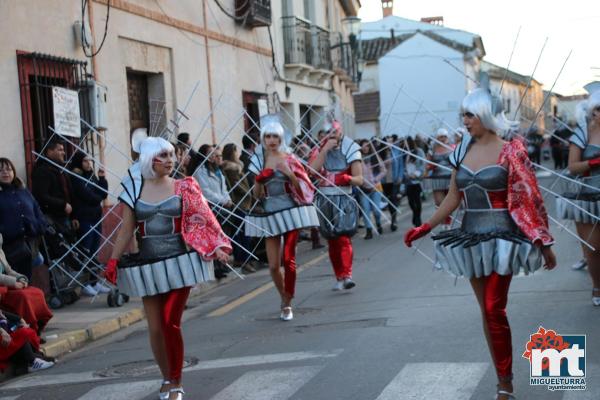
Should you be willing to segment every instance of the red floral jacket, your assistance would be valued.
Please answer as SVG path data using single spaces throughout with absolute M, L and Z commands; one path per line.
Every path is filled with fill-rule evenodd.
M 300 205 L 308 205 L 313 203 L 315 188 L 302 164 L 300 162 L 295 156 L 290 154 L 286 158 L 287 165 L 299 181 L 300 189 L 289 183 L 288 184 L 288 191 L 295 202 Z
M 215 251 L 219 248 L 229 254 L 233 251 L 230 241 L 223 232 L 220 225 L 208 205 L 196 180 L 192 176 L 176 181 L 175 186 L 175 193 L 181 197 L 182 201 L 182 214 L 181 233 L 186 244 L 198 252 L 203 259 L 211 260 L 215 258 Z
M 547 214 L 534 171 L 525 146 L 521 138 L 516 137 L 504 146 L 499 158 L 499 164 L 506 166 L 508 170 L 508 196 L 507 201 L 510 214 L 517 225 L 532 243 L 538 242 L 544 245 L 553 244 L 554 240 L 549 231 Z

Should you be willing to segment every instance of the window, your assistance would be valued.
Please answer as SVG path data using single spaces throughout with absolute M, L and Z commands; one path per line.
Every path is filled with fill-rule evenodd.
M 34 152 L 41 152 L 44 144 L 53 134 L 47 127 L 54 126 L 54 116 L 52 90 L 54 86 L 79 91 L 80 117 L 89 122 L 90 116 L 86 81 L 88 77 L 85 61 L 72 60 L 45 54 L 17 51 L 17 61 L 19 81 L 25 155 L 27 174 L 29 184 L 31 171 L 36 158 Z M 93 154 L 94 150 L 92 143 L 88 140 L 84 143 L 80 143 L 80 138 L 72 138 L 73 142 L 82 146 Z M 74 146 L 66 145 L 67 155 L 73 154 Z M 82 125 L 82 134 L 87 131 L 86 127 Z

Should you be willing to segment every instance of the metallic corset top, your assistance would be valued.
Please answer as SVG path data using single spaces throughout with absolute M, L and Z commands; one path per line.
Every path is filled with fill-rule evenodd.
M 141 235 L 140 248 L 140 257 L 144 259 L 151 259 L 166 258 L 186 252 L 187 248 L 183 239 L 180 233 L 180 219 L 182 211 L 181 197 L 175 195 L 157 203 L 149 203 L 142 200 L 137 201 L 135 207 L 136 218 Z
M 484 167 L 475 172 L 472 171 L 462 163 L 456 174 L 456 184 L 462 195 L 466 209 L 492 209 L 507 208 L 506 197 L 507 199 L 507 189 L 508 173 L 507 169 L 502 166 L 497 164 Z
M 349 166 L 345 155 L 342 153 L 341 148 L 333 149 L 328 152 L 325 160 L 324 167 L 327 171 L 335 173 L 347 170 Z
M 135 205 L 135 212 L 137 223 L 143 227 L 142 236 L 158 236 L 176 233 L 176 219 L 181 217 L 182 210 L 181 197 L 174 195 L 158 203 L 149 203 L 142 200 L 138 200 Z
M 449 158 L 452 153 L 451 151 L 446 153 L 438 153 L 433 153 L 431 156 L 431 160 L 437 164 L 447 167 L 452 168 L 452 167 L 449 161 Z M 439 167 L 434 169 L 431 175 L 434 176 L 451 175 L 451 170 L 447 170 Z
M 263 201 L 263 209 L 267 212 L 274 212 L 293 207 L 296 205 L 289 193 L 287 193 L 285 186 L 290 180 L 280 171 L 275 171 L 274 174 L 265 184 L 267 196 Z

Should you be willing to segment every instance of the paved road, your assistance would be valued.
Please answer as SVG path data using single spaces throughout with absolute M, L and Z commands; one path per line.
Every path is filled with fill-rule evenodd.
M 183 376 L 188 399 L 199 400 L 379 400 L 492 399 L 496 381 L 481 329 L 480 316 L 468 283 L 432 269 L 429 261 L 401 245 L 401 233 L 409 224 L 405 215 L 399 232 L 385 234 L 370 241 L 356 237 L 355 277 L 358 285 L 353 291 L 337 293 L 330 290 L 333 283 L 330 267 L 324 254 L 299 274 L 294 322 L 285 323 L 278 320 L 278 299 L 265 273 L 220 289 L 190 305 L 185 324 L 187 367 Z M 574 272 L 569 267 L 581 254 L 576 240 L 555 228 L 559 269 L 552 272 L 543 271 L 532 276 L 514 278 L 510 293 L 509 316 L 513 329 L 515 386 L 520 399 L 569 400 L 577 399 L 600 400 L 600 310 L 591 307 L 589 282 L 585 272 Z M 12 399 L 96 399 L 131 400 L 156 398 L 159 376 L 153 366 L 143 323 L 60 360 L 60 364 L 51 370 L 10 382 L 0 388 L 0 400 Z M 550 392 L 544 387 L 529 387 L 529 363 L 520 356 L 529 337 L 540 325 L 567 334 L 588 334 L 587 363 L 588 389 L 585 393 Z M 420 248 L 427 254 L 432 255 L 431 240 L 423 240 Z M 250 294 L 234 301 L 254 288 Z

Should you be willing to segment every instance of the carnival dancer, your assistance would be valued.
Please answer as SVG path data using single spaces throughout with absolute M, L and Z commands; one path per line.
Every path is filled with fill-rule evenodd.
M 439 207 L 447 193 L 450 183 L 451 171 L 438 166 L 450 167 L 449 158 L 454 147 L 449 144 L 449 137 L 446 129 L 440 128 L 437 133 L 431 149 L 426 158 L 434 163 L 428 164 L 426 168 L 429 172 L 425 179 L 429 182 L 433 195 L 435 206 Z M 449 217 L 443 224 L 450 225 L 451 219 Z
M 296 274 L 296 246 L 301 229 L 319 226 L 319 222 L 316 210 L 312 204 L 314 195 L 314 187 L 302 165 L 285 144 L 284 129 L 278 121 L 267 121 L 261 129 L 261 145 L 250 160 L 249 171 L 255 175 L 254 195 L 261 200 L 263 212 L 248 214 L 245 226 L 246 235 L 252 237 L 262 237 L 266 235 L 266 249 L 271 277 L 281 297 L 281 320 L 288 321 L 294 319 L 291 303 L 295 294 Z M 280 272 L 283 259 L 284 275 Z M 283 255 L 282 252 L 282 236 L 283 238 Z
M 571 175 L 577 175 L 577 180 L 583 185 L 576 185 L 564 193 L 562 198 L 557 198 L 557 207 L 559 215 L 564 218 L 574 220 L 576 225 L 578 235 L 589 243 L 595 250 L 582 245 L 590 276 L 593 284 L 592 299 L 593 306 L 600 306 L 600 231 L 597 226 L 600 219 L 600 89 L 590 94 L 589 98 L 579 103 L 576 110 L 577 125 L 573 134 L 570 138 L 570 145 L 568 163 L 568 169 Z
M 173 146 L 162 138 L 150 137 L 133 146 L 139 157 L 138 162 L 131 167 L 122 183 L 124 190 L 119 199 L 124 205 L 122 223 L 105 274 L 107 279 L 129 295 L 141 297 L 148 323 L 150 342 L 155 359 L 164 378 L 159 395 L 161 399 L 181 400 L 184 393 L 181 382 L 184 354 L 184 349 L 181 328 L 181 318 L 191 288 L 198 283 L 214 279 L 212 259 L 226 262 L 232 250 L 230 242 L 221 229 L 202 194 L 200 187 L 192 177 L 176 180 L 170 177 L 175 163 L 175 152 Z M 121 258 L 131 239 L 137 226 L 138 230 L 139 253 Z
M 483 327 L 499 380 L 496 400 L 514 399 L 512 380 L 512 354 L 511 333 L 506 314 L 507 297 L 512 276 L 522 271 L 526 274 L 533 272 L 543 265 L 547 269 L 555 268 L 556 260 L 551 247 L 553 239 L 548 230 L 547 216 L 535 176 L 522 141 L 516 138 L 507 142 L 498 135 L 513 125 L 501 114 L 495 117 L 492 111 L 492 97 L 485 89 L 477 89 L 466 96 L 462 104 L 464 124 L 470 134 L 465 134 L 461 144 L 451 153 L 450 162 L 453 168 L 449 192 L 438 209 L 427 223 L 409 230 L 405 236 L 405 244 L 410 247 L 413 241 L 427 234 L 447 217 L 464 201 L 464 216 L 460 228 L 443 231 L 433 237 L 436 254 L 436 267 L 445 269 L 455 276 L 463 276 L 469 279 L 483 315 Z
M 330 258 L 336 277 L 336 282 L 332 290 L 350 289 L 355 286 L 352 276 L 353 251 L 351 237 L 357 232 L 358 216 L 358 205 L 351 195 L 353 186 L 362 186 L 363 183 L 360 146 L 351 139 L 343 135 L 340 122 L 334 121 L 324 129 L 329 133 L 325 137 L 313 151 L 310 158 L 310 166 L 312 170 L 318 172 L 319 184 L 319 191 L 316 197 L 315 205 L 323 213 L 319 215 L 321 233 L 328 241 Z

